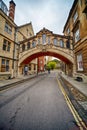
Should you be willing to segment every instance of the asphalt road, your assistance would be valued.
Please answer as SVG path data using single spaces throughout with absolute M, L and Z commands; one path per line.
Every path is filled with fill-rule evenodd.
M 51 74 L 41 76 L 37 76 L 37 77 L 33 79 L 23 83 L 15 86 L 15 88 L 11 88 L 5 91 L 0 92 L 0 130 L 79 130 L 77 125 L 76 124 L 73 116 L 72 115 L 70 110 L 67 105 L 63 95 L 57 84 L 56 77 L 57 73 L 53 72 L 49 73 Z

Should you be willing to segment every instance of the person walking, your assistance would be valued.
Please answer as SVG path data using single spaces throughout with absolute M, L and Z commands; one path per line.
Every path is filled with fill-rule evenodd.
M 24 68 L 24 75 L 27 75 L 28 73 L 28 67 L 26 65 Z

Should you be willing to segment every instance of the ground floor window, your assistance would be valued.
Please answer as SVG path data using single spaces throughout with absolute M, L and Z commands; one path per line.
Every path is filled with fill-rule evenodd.
M 83 71 L 83 65 L 82 54 L 81 53 L 77 55 L 77 70 L 79 71 Z
M 2 59 L 1 66 L 1 72 L 5 72 L 9 71 L 9 60 L 7 59 Z

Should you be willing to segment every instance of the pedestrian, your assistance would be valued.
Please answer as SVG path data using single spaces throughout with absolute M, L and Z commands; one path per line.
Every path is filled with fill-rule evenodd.
M 24 75 L 27 75 L 28 73 L 28 67 L 26 65 L 24 68 Z
M 48 74 L 50 74 L 50 68 L 48 68 Z

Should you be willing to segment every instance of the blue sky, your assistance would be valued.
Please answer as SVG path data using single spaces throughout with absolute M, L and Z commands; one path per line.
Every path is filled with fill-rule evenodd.
M 36 33 L 42 29 L 44 27 L 54 32 L 54 33 L 61 34 L 62 34 L 63 28 L 68 16 L 70 10 L 74 1 L 75 0 L 14 0 L 15 4 L 16 2 L 15 18 L 15 23 L 18 25 L 20 25 L 28 23 L 31 21 L 33 26 L 34 32 Z M 6 3 L 7 7 L 9 7 L 9 1 L 11 0 L 2 0 Z

